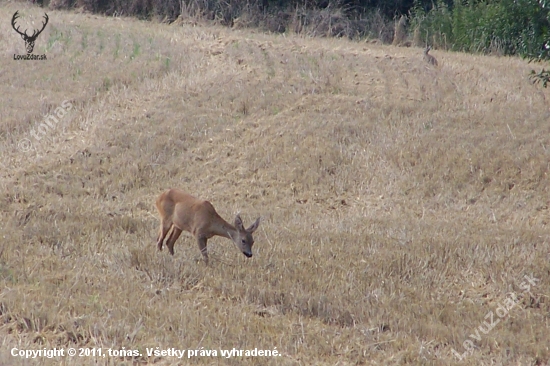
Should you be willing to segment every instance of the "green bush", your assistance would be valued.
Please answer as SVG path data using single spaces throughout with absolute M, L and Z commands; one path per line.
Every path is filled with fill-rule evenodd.
M 417 28 L 424 42 L 440 47 L 457 51 L 492 53 L 507 55 L 520 55 L 524 57 L 543 57 L 545 53 L 545 46 L 550 39 L 550 7 L 546 0 L 511 0 L 457 1 L 451 6 L 439 0 L 432 9 L 426 10 L 419 4 L 415 4 L 412 10 L 412 25 Z

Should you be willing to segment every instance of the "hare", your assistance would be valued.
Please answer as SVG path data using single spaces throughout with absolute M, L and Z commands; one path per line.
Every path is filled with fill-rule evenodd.
M 430 64 L 434 66 L 438 66 L 438 63 L 435 57 L 429 54 L 429 52 L 431 49 L 432 48 L 428 45 L 424 50 L 424 60 Z

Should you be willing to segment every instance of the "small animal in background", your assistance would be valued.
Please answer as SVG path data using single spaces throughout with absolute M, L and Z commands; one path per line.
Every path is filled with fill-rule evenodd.
M 229 224 L 218 214 L 211 203 L 197 198 L 181 190 L 175 189 L 169 189 L 160 195 L 156 201 L 156 206 L 161 218 L 160 229 L 157 245 L 160 252 L 166 236 L 170 233 L 166 242 L 170 254 L 174 254 L 174 245 L 183 230 L 191 233 L 196 239 L 206 264 L 208 265 L 207 240 L 216 235 L 231 239 L 243 254 L 248 258 L 252 257 L 252 248 L 254 241 L 252 234 L 258 229 L 260 221 L 260 217 L 249 227 L 245 229 L 240 216 L 236 215 L 234 225 Z
M 424 50 L 424 60 L 430 64 L 434 66 L 438 66 L 438 63 L 435 57 L 429 54 L 429 52 L 431 49 L 432 48 L 428 45 Z

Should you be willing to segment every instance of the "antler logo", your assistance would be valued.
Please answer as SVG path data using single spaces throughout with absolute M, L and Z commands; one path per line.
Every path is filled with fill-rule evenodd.
M 19 33 L 25 42 L 26 50 L 29 55 L 33 52 L 35 42 L 37 38 L 45 28 L 47 24 L 49 19 L 47 14 L 44 15 L 45 21 L 43 24 L 42 29 L 38 30 L 34 30 L 32 35 L 28 35 L 26 29 L 23 33 L 19 30 L 19 26 L 16 27 L 16 19 L 20 17 L 17 10 L 13 15 L 11 23 L 14 30 Z

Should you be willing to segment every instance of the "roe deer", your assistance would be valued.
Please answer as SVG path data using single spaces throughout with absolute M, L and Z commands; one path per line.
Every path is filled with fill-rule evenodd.
M 166 242 L 170 254 L 174 254 L 173 246 L 183 230 L 190 232 L 197 240 L 201 252 L 207 265 L 208 263 L 207 240 L 216 235 L 231 239 L 247 258 L 252 257 L 252 248 L 254 241 L 252 234 L 259 227 L 260 217 L 246 230 L 239 215 L 236 216 L 234 226 L 225 221 L 216 211 L 210 202 L 196 198 L 178 189 L 168 189 L 157 198 L 156 205 L 161 219 L 159 236 L 157 242 L 158 250 L 162 250 L 164 240 L 171 228 L 172 230 Z
M 434 66 L 438 66 L 438 62 L 437 62 L 436 58 L 428 53 L 431 49 L 432 48 L 428 45 L 424 50 L 424 60 L 430 64 Z

